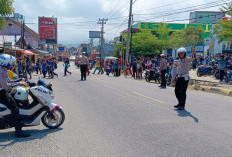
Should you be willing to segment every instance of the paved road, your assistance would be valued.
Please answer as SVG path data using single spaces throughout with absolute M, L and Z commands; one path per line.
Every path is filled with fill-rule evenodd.
M 11 156 L 24 157 L 49 156 L 89 157 L 93 156 L 100 157 L 159 157 L 228 157 L 232 155 L 232 128 L 231 124 L 232 120 L 232 98 L 228 97 L 195 91 L 188 91 L 188 97 L 186 111 L 177 111 L 172 108 L 176 103 L 176 99 L 174 95 L 173 88 L 164 89 L 160 89 L 154 84 L 122 77 L 121 78 L 109 77 L 102 75 L 93 75 L 89 76 L 87 81 L 80 81 L 80 75 L 79 71 L 74 66 L 70 69 L 73 73 L 71 76 L 63 77 L 63 70 L 58 68 L 59 77 L 52 80 L 47 78 L 46 81 L 53 83 L 56 96 L 55 101 L 57 104 L 62 105 L 66 115 L 66 120 L 61 129 L 53 130 L 48 130 L 42 125 L 37 127 L 25 128 L 33 135 L 29 138 L 23 139 L 15 139 L 13 136 L 13 129 L 5 130 L 0 131 L 0 156 L 6 157 Z

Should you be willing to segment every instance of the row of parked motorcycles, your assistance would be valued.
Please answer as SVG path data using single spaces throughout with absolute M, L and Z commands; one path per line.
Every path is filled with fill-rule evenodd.
M 213 75 L 216 79 L 220 79 L 220 74 L 219 65 L 216 63 L 210 63 L 210 65 L 208 66 L 204 65 L 200 65 L 197 70 L 197 76 L 200 77 L 204 75 Z M 227 65 L 225 69 L 224 81 L 225 83 L 229 83 L 231 81 L 232 83 L 232 70 L 231 65 Z

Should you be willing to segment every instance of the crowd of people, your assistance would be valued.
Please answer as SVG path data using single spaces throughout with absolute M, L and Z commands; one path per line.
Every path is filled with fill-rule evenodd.
M 58 74 L 53 71 L 56 69 L 57 69 L 57 62 L 55 57 L 44 58 L 42 59 L 39 57 L 36 62 L 35 64 L 32 62 L 28 56 L 24 56 L 23 58 L 17 58 L 16 64 L 15 62 L 12 67 L 12 71 L 20 77 L 24 77 L 27 78 L 32 79 L 32 73 L 36 72 L 36 74 L 44 75 L 43 76 L 44 78 L 48 76 L 48 78 L 54 78 L 54 76 L 57 76 L 58 78 Z

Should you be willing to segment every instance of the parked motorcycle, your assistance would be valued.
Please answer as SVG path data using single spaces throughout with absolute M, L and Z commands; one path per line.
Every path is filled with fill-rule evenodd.
M 214 75 L 216 79 L 220 79 L 220 73 L 219 69 L 217 69 L 215 70 L 213 75 Z
M 197 72 L 197 76 L 200 77 L 204 75 L 212 75 L 212 68 L 213 67 L 209 66 L 201 65 L 203 66 L 199 66 Z
M 154 70 L 146 70 L 145 76 L 145 80 L 148 82 L 150 82 L 152 80 L 156 81 L 154 82 L 156 83 L 160 83 L 161 81 L 161 79 L 158 71 Z
M 225 73 L 224 79 L 225 83 L 229 83 L 229 81 L 232 81 L 232 70 L 226 70 L 226 75 Z
M 14 98 L 18 104 L 19 106 L 19 114 L 20 120 L 22 123 L 24 128 L 25 127 L 32 126 L 36 126 L 40 125 L 41 120 L 43 124 L 44 125 L 50 129 L 54 129 L 60 127 L 63 123 L 65 119 L 65 115 L 61 107 L 57 105 L 52 102 L 52 99 L 54 99 L 54 96 L 51 84 L 47 84 L 41 79 L 39 79 L 37 84 L 31 81 L 28 81 L 29 86 L 29 90 L 26 89 L 20 86 L 17 86 L 11 90 L 15 90 Z M 10 119 L 11 115 L 11 110 L 8 109 L 5 104 L 0 103 L 0 129 L 7 129 L 13 127 L 11 122 L 8 122 L 12 119 Z M 32 103 L 30 103 L 28 98 L 29 94 L 33 99 Z

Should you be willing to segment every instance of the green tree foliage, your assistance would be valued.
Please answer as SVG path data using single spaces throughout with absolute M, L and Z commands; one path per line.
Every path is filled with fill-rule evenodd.
M 13 14 L 14 12 L 13 4 L 14 0 L 0 0 L 0 29 L 3 29 L 5 21 L 3 17 L 9 16 Z
M 181 31 L 177 31 L 173 32 L 171 36 L 170 37 L 169 43 L 170 47 L 174 48 L 177 47 L 181 47 L 185 46 L 183 40 L 183 33 L 184 35 L 183 30 L 179 30 Z
M 202 37 L 202 35 L 204 32 L 203 28 L 199 26 L 200 27 L 189 26 L 191 27 L 189 27 L 185 29 L 184 28 L 183 35 L 183 41 L 184 45 L 195 45 L 202 44 L 204 40 Z
M 121 44 L 115 44 L 114 47 L 115 47 L 113 55 L 115 57 L 120 57 L 121 55 Z
M 169 42 L 169 43 L 172 48 L 176 47 L 180 47 L 190 45 L 195 45 L 202 44 L 204 40 L 202 36 L 202 35 L 204 32 L 203 28 L 201 27 L 197 27 L 191 26 L 183 30 L 174 32 L 170 37 Z
M 218 39 L 219 37 L 219 42 L 221 42 L 226 39 L 231 43 L 232 39 L 232 19 L 231 19 L 227 21 L 218 21 L 218 24 L 213 28 L 214 32 L 214 34 L 217 34 Z M 225 3 L 225 7 L 224 5 L 221 9 L 221 11 L 227 15 L 232 16 L 232 4 L 230 3 Z
M 147 26 L 146 28 L 141 30 L 140 32 L 133 35 L 132 42 L 132 55 L 137 56 L 149 56 L 154 55 L 158 53 L 157 48 L 157 44 L 158 38 L 154 35 L 152 34 L 151 30 L 147 29 L 149 28 Z
M 157 25 L 159 26 L 154 28 L 154 32 L 159 36 L 157 41 L 156 42 L 156 47 L 158 51 L 159 49 L 159 52 L 163 52 L 161 51 L 166 50 L 170 48 L 169 41 L 170 38 L 169 35 L 171 31 L 171 30 L 172 29 L 168 28 L 168 24 L 160 23 L 162 24 Z

